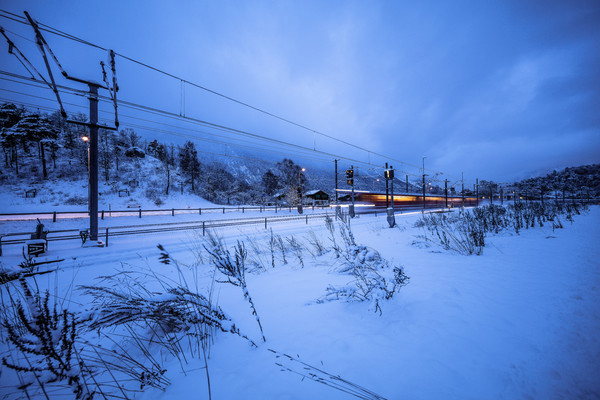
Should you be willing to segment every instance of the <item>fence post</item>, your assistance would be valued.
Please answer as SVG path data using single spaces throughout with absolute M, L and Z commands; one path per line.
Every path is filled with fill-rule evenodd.
M 57 216 L 57 214 L 55 210 L 53 213 L 53 222 L 56 222 Z
M 142 211 L 140 207 L 139 212 L 139 218 L 143 217 L 142 216 Z
M 308 224 L 308 215 L 306 215 L 306 224 Z
M 202 224 L 202 233 L 204 237 L 205 235 L 205 221 L 203 221 Z
M 199 209 L 199 215 L 201 215 L 202 214 L 201 209 L 200 207 Z
M 265 229 L 267 229 L 267 217 L 265 217 Z
M 107 248 L 109 244 L 108 240 L 109 234 L 109 229 L 107 226 L 106 230 L 105 239 L 105 244 Z
M 173 208 L 171 208 L 171 217 L 174 217 L 175 215 L 175 209 Z
M 225 214 L 225 207 L 223 207 L 223 214 Z
M 245 211 L 244 207 L 242 207 L 242 213 L 246 212 Z
M 104 217 L 104 210 L 102 210 L 101 213 L 101 218 L 103 221 Z

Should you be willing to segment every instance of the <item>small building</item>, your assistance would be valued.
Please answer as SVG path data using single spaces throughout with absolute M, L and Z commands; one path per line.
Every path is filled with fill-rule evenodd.
M 280 205 L 287 204 L 286 198 L 287 196 L 288 195 L 284 192 L 278 192 L 280 193 L 275 193 L 273 196 L 274 204 L 278 204 Z
M 326 204 L 329 202 L 330 196 L 325 192 L 321 190 L 317 189 L 313 190 L 311 190 L 306 192 L 304 195 L 305 198 L 313 200 L 313 204 Z

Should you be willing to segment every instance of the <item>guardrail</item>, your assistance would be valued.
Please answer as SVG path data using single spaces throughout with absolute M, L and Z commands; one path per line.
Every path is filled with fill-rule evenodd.
M 101 233 L 99 239 L 104 238 L 106 247 L 108 246 L 110 237 L 141 234 L 168 232 L 186 230 L 201 230 L 204 236 L 207 230 L 221 227 L 249 225 L 264 225 L 266 230 L 269 224 L 282 222 L 304 220 L 308 224 L 309 220 L 320 218 L 324 218 L 335 215 L 332 213 L 317 213 L 304 215 L 284 216 L 259 217 L 240 219 L 228 219 L 200 221 L 161 223 L 138 225 L 131 225 L 108 227 L 99 227 Z M 48 242 L 55 241 L 79 239 L 83 241 L 82 233 L 87 230 L 71 229 L 64 230 L 48 230 L 46 238 Z M 2 246 L 14 244 L 24 244 L 31 236 L 35 232 L 14 232 L 0 235 L 0 257 L 2 254 Z M 14 239 L 6 239 L 12 236 Z
M 109 238 L 119 236 L 159 233 L 187 230 L 200 230 L 204 236 L 207 230 L 217 228 L 233 226 L 254 225 L 263 225 L 266 230 L 270 224 L 292 221 L 305 221 L 307 225 L 310 219 L 323 219 L 328 216 L 335 217 L 335 209 L 331 207 L 331 212 L 283 216 L 257 217 L 238 219 L 227 219 L 200 221 L 174 222 L 106 227 L 99 227 L 99 239 L 104 239 L 105 246 L 109 246 Z M 47 242 L 79 239 L 83 241 L 84 235 L 88 230 L 72 229 L 47 231 L 46 238 Z M 2 256 L 2 247 L 6 245 L 23 244 L 29 239 L 34 232 L 16 232 L 14 233 L 0 234 L 0 256 Z M 386 207 L 367 206 L 356 208 L 356 214 L 376 214 L 386 215 Z M 407 211 L 422 210 L 422 206 L 397 206 L 394 211 L 402 213 Z M 347 208 L 343 207 L 341 212 L 345 213 Z M 5 239 L 11 236 L 15 239 Z
M 98 217 L 102 219 L 106 216 L 111 217 L 115 214 L 119 216 L 130 214 L 134 216 L 136 215 L 141 219 L 143 214 L 161 215 L 192 214 L 214 213 L 239 212 L 244 213 L 247 211 L 255 211 L 264 212 L 273 211 L 276 213 L 283 211 L 289 211 L 290 213 L 296 208 L 291 206 L 245 206 L 229 207 L 226 206 L 222 207 L 209 207 L 187 208 L 155 209 L 144 209 L 140 208 L 120 210 L 98 210 Z M 85 216 L 89 215 L 89 211 L 53 211 L 49 212 L 31 212 L 9 213 L 0 213 L 0 217 L 5 216 L 35 216 L 41 219 L 52 219 L 55 223 L 59 215 L 80 215 Z M 330 208 L 330 205 L 304 205 L 305 208 L 320 209 Z

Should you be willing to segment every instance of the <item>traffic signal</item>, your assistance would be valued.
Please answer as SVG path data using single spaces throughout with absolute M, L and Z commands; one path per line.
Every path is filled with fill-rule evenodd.
M 347 179 L 347 184 L 351 186 L 353 186 L 353 179 Z
M 302 196 L 302 192 L 300 187 L 298 187 L 297 190 L 297 194 L 298 198 L 301 198 Z
M 354 173 L 353 169 L 350 169 L 346 170 L 346 178 L 348 179 L 352 179 L 354 174 Z
M 384 177 L 385 175 L 385 179 L 392 180 L 390 179 L 394 179 L 394 170 L 385 170 Z

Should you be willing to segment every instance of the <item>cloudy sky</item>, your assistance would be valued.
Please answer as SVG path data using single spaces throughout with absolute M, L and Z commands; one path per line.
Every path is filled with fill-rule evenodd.
M 21 14 L 25 9 L 41 22 L 318 131 L 389 157 L 391 163 L 407 170 L 419 166 L 426 155 L 426 168 L 469 179 L 492 179 L 504 182 L 552 169 L 600 161 L 600 1 L 390 1 L 126 1 L 1 1 L 2 9 Z M 195 88 L 185 87 L 185 114 L 193 117 L 345 156 L 382 164 L 385 159 L 282 122 Z M 182 112 L 181 83 L 121 60 L 118 65 L 121 98 L 178 113 Z M 97 61 L 106 57 L 57 37 L 48 37 L 65 67 L 89 77 L 98 75 Z M 18 64 L 9 59 L 2 41 L 0 69 L 23 73 Z M 16 34 L 29 37 L 31 29 L 1 18 L 1 24 Z M 31 46 L 32 58 L 41 58 Z

